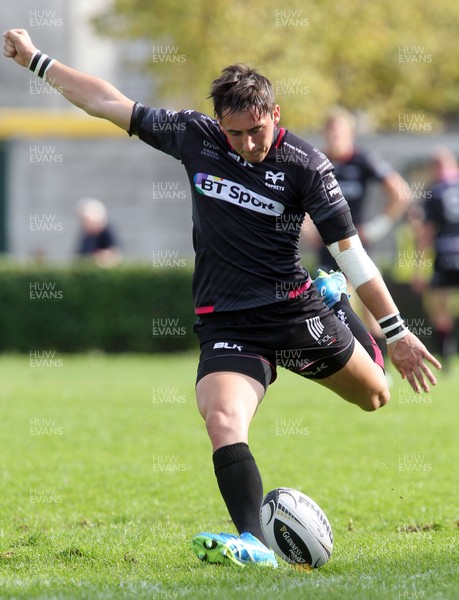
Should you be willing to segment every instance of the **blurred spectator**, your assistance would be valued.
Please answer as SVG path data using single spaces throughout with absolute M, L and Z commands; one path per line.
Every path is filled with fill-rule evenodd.
M 399 219 L 404 215 L 410 202 L 411 196 L 410 190 L 408 185 L 398 172 L 383 159 L 375 153 L 356 147 L 355 142 L 356 121 L 352 113 L 341 107 L 337 107 L 329 112 L 324 131 L 326 142 L 324 152 L 334 165 L 336 176 L 344 195 L 350 206 L 354 223 L 358 229 L 363 244 L 368 246 L 383 239 L 391 230 Z M 368 186 L 373 180 L 380 183 L 386 195 L 386 201 L 383 207 L 379 207 L 377 214 L 371 220 L 367 220 Z M 322 246 L 320 256 L 320 264 L 327 269 L 337 268 L 327 249 Z
M 424 306 L 432 325 L 438 351 L 445 360 L 445 367 L 448 361 L 457 351 L 457 344 L 454 331 L 454 322 L 459 313 L 457 304 L 459 288 L 459 167 L 455 156 L 448 148 L 439 148 L 434 151 L 429 164 L 432 176 L 431 192 L 423 204 L 418 204 L 410 216 L 416 236 L 418 256 L 426 256 L 431 251 L 434 257 L 433 272 L 429 289 L 425 280 L 418 274 L 413 283 L 413 287 L 418 291 L 424 291 Z
M 81 222 L 82 230 L 81 238 L 79 242 L 77 253 L 80 257 L 89 257 L 93 260 L 95 264 L 101 267 L 111 267 L 117 265 L 121 260 L 121 254 L 116 240 L 111 228 L 108 223 L 108 217 L 106 208 L 100 200 L 93 198 L 82 198 L 78 204 L 77 211 Z
M 324 131 L 326 142 L 324 152 L 334 165 L 336 178 L 351 209 L 353 221 L 357 228 L 363 245 L 370 251 L 372 245 L 386 237 L 391 231 L 397 222 L 406 212 L 411 201 L 411 192 L 407 183 L 400 174 L 381 157 L 367 150 L 356 147 L 355 143 L 356 121 L 352 113 L 342 107 L 336 107 L 329 112 Z M 386 200 L 384 205 L 378 208 L 377 214 L 368 221 L 367 215 L 368 195 L 368 185 L 374 181 L 379 182 L 385 192 Z M 370 331 L 377 340 L 382 350 L 386 348 L 385 339 L 376 321 L 358 300 L 357 294 L 352 294 L 351 300 L 355 310 L 360 313 Z M 327 271 L 339 269 L 335 261 L 317 236 L 315 241 L 318 248 L 318 266 Z

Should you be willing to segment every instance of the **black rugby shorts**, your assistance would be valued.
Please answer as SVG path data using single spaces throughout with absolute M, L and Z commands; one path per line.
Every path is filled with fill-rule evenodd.
M 261 383 L 266 388 L 277 379 L 277 367 L 283 367 L 309 379 L 323 379 L 340 370 L 350 360 L 354 347 L 354 337 L 347 327 L 337 318 L 334 312 L 326 307 L 313 285 L 307 291 L 294 299 L 270 305 L 239 311 L 207 314 L 199 317 L 194 329 L 200 340 L 201 352 L 196 382 L 211 372 L 231 371 L 249 375 Z

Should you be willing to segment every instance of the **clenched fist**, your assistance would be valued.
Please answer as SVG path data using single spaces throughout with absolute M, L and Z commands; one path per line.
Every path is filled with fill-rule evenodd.
M 23 29 L 11 29 L 3 34 L 4 40 L 4 56 L 8 58 L 12 58 L 15 62 L 25 67 L 29 66 L 33 54 L 37 49 L 33 44 L 27 31 Z

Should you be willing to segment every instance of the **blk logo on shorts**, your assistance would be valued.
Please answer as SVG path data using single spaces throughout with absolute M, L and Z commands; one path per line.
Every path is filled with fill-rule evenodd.
M 227 342 L 216 342 L 213 347 L 213 349 L 220 349 L 235 350 L 242 351 L 242 346 L 240 345 L 235 344 L 231 344 Z
M 311 336 L 317 341 L 319 341 L 321 337 L 324 330 L 324 326 L 319 316 L 317 316 L 305 320 L 308 330 Z
M 323 362 L 321 365 L 313 367 L 314 368 L 308 369 L 309 365 L 307 365 L 302 371 L 301 369 L 301 374 L 304 376 L 315 376 L 326 370 L 327 366 L 326 363 Z

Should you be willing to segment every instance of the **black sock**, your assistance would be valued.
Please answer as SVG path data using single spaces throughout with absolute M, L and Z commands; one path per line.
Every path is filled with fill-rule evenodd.
M 215 451 L 213 455 L 214 468 L 219 488 L 230 515 L 239 533 L 248 532 L 267 545 L 265 538 L 261 529 L 259 513 L 263 497 L 263 489 L 261 477 L 257 466 L 247 444 L 242 442 L 222 447 Z
M 364 324 L 354 311 L 350 304 L 347 294 L 342 294 L 340 300 L 332 306 L 332 309 L 340 320 L 348 327 L 354 336 L 361 344 L 370 356 L 374 362 L 384 369 L 384 360 L 380 349 L 373 337 L 367 330 Z

